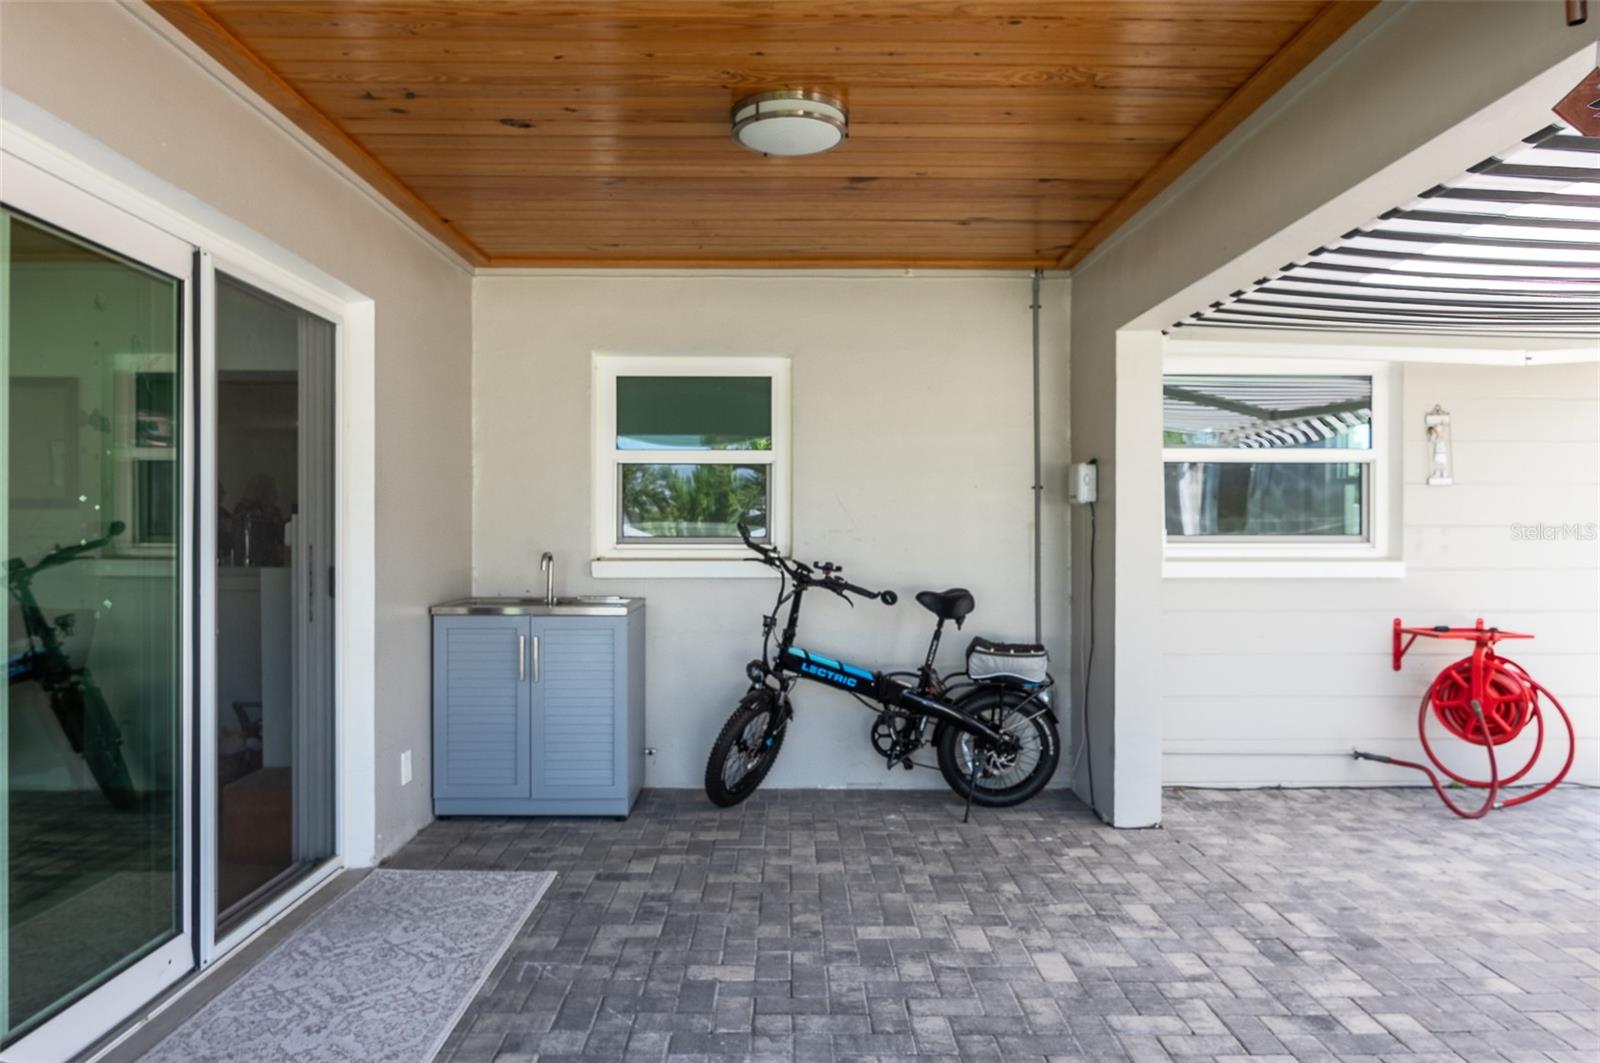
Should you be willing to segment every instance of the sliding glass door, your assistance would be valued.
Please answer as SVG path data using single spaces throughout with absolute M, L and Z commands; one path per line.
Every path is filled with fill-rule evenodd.
M 4 469 L 0 559 L 5 561 L 8 683 L 0 691 L 0 1059 L 61 1060 L 77 1055 L 177 981 L 235 946 L 337 866 L 335 484 L 337 300 L 243 251 L 258 270 L 217 266 L 211 254 L 14 155 L 0 150 L 0 378 L 0 469 Z
M 0 697 L 0 936 L 0 1039 L 9 1044 L 128 974 L 147 996 L 192 966 L 189 907 L 186 639 L 190 529 L 186 521 L 186 341 L 191 249 L 180 242 L 88 208 L 74 229 L 106 241 L 98 244 L 8 209 L 0 213 L 0 363 L 4 373 L 5 518 L 0 530 L 0 557 L 6 558 L 8 683 Z
M 218 269 L 215 274 L 215 514 L 214 608 L 216 649 L 215 908 L 219 937 L 227 933 L 334 853 L 333 539 L 334 324 Z

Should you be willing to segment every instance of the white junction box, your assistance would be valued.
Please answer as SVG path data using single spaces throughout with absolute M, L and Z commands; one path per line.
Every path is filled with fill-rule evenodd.
M 1085 504 L 1094 503 L 1097 499 L 1097 463 L 1091 462 L 1074 463 L 1069 466 L 1068 499 L 1072 504 Z

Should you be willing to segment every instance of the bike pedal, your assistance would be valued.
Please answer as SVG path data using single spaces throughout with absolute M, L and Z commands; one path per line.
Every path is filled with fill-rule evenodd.
M 909 757 L 905 757 L 900 762 L 900 766 L 907 770 L 912 770 L 914 766 Z

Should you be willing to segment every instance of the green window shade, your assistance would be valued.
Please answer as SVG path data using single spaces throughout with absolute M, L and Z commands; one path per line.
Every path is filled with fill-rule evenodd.
M 626 376 L 617 378 L 617 448 L 625 450 L 770 450 L 772 445 L 771 404 L 771 379 L 763 376 L 716 377 Z

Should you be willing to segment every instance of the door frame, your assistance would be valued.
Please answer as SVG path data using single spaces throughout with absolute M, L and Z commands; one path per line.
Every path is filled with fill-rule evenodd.
M 193 788 L 195 780 L 194 714 L 195 710 L 195 584 L 196 542 L 192 524 L 185 518 L 176 559 L 179 590 L 177 695 L 178 767 L 175 809 L 178 871 L 178 934 L 6 1047 L 0 1057 L 33 1060 L 63 1058 L 78 1053 L 106 1031 L 97 1027 L 106 1014 L 126 1015 L 154 994 L 172 986 L 195 968 L 197 931 L 192 886 L 195 869 Z M 186 402 L 192 398 L 197 374 L 193 322 L 196 302 L 193 246 L 185 241 L 118 209 L 7 152 L 0 156 L 0 178 L 6 206 L 174 279 L 180 284 L 178 335 L 181 393 Z M 180 515 L 188 519 L 195 513 L 194 480 L 198 427 L 187 409 L 180 421 Z M 0 836 L 9 836 L 9 825 L 0 809 Z
M 237 256 L 203 250 L 199 251 L 199 344 L 198 423 L 211 429 L 202 434 L 196 454 L 199 464 L 196 488 L 199 510 L 197 585 L 198 633 L 213 633 L 198 638 L 198 808 L 217 809 L 217 728 L 216 584 L 217 442 L 217 273 L 223 273 L 335 325 L 335 397 L 337 426 L 338 380 L 347 328 L 347 306 L 308 284 L 289 285 Z M 219 937 L 217 933 L 218 816 L 200 817 L 197 835 L 198 964 L 202 969 L 245 942 L 344 868 L 344 773 L 336 762 L 333 794 L 335 853 L 310 869 Z M 343 749 L 343 719 L 340 711 L 338 598 L 334 598 L 334 750 Z M 338 498 L 340 447 L 336 429 L 334 498 Z M 336 501 L 334 564 L 337 573 L 339 560 L 338 510 Z
M 162 233 L 198 251 L 198 270 L 224 270 L 336 323 L 335 434 L 337 494 L 334 561 L 338 575 L 335 615 L 336 854 L 220 941 L 214 939 L 214 913 L 203 923 L 198 874 L 192 874 L 185 907 L 190 937 L 185 968 L 190 982 L 258 935 L 342 868 L 372 866 L 377 858 L 376 799 L 376 354 L 375 305 L 373 299 L 8 90 L 0 90 L 0 153 L 8 202 L 16 200 L 13 169 L 35 182 L 92 202 L 109 225 Z M 98 1047 L 108 1051 L 169 1005 L 176 995 L 140 963 L 101 989 L 122 986 L 122 992 L 99 997 L 100 989 L 68 1011 L 80 1014 L 80 1050 L 122 1029 Z M 187 703 L 185 766 L 190 773 L 186 814 L 199 811 L 198 724 L 214 706 L 215 690 L 200 687 L 200 649 L 212 641 L 194 639 L 200 601 L 197 566 L 192 560 L 185 568 L 184 687 Z M 205 401 L 202 385 L 210 391 L 207 428 L 215 422 L 214 381 L 207 387 L 201 367 L 214 365 L 214 315 L 195 315 L 197 283 L 193 268 L 183 274 L 190 300 L 185 326 L 188 398 Z M 202 509 L 192 463 L 185 478 L 186 504 L 214 547 L 215 511 Z M 26 1048 L 28 1060 L 63 1058 L 74 1053 L 32 1044 L 32 1034 L 0 1052 L 1 1061 Z M 190 871 L 199 867 L 197 818 L 190 816 L 182 833 Z M 200 461 L 198 444 L 209 433 L 192 414 L 185 422 L 201 437 L 186 440 L 188 462 Z M 200 539 L 190 523 L 190 547 L 197 552 Z M 98 1010 L 79 1008 L 92 999 Z

